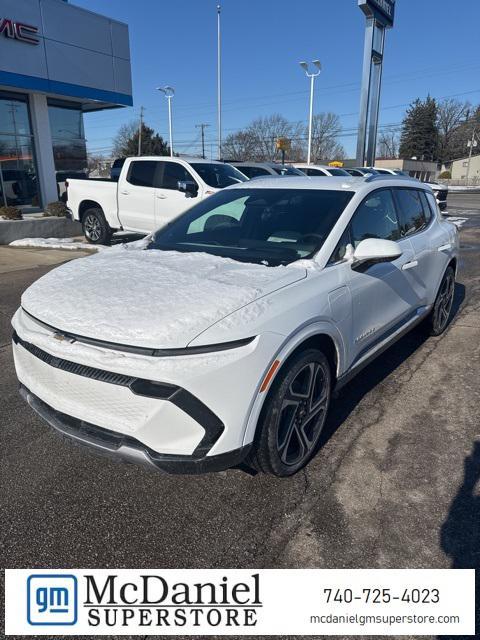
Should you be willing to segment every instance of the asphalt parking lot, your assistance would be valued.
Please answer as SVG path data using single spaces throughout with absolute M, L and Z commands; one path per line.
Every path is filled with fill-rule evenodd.
M 239 469 L 201 476 L 169 476 L 99 458 L 62 440 L 34 414 L 18 395 L 11 348 L 9 319 L 18 305 L 22 291 L 52 266 L 41 262 L 0 274 L 0 307 L 1 451 L 1 550 L 3 567 L 64 567 L 169 568 L 222 567 L 413 568 L 480 567 L 480 194 L 453 194 L 449 196 L 449 213 L 461 227 L 462 256 L 452 322 L 444 336 L 426 339 L 419 330 L 409 334 L 379 358 L 343 390 L 334 404 L 324 433 L 322 449 L 305 470 L 289 480 L 251 475 Z

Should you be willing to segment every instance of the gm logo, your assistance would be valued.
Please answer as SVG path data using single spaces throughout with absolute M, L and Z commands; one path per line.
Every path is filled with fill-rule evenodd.
M 77 579 L 74 575 L 66 574 L 33 574 L 27 578 L 27 620 L 30 625 L 74 625 L 77 621 L 77 612 L 78 608 L 77 597 L 78 588 Z

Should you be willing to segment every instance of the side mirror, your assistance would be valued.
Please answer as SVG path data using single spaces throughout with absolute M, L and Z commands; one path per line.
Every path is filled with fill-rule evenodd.
M 352 269 L 356 269 L 362 266 L 364 267 L 383 262 L 390 262 L 400 257 L 402 254 L 400 247 L 396 242 L 389 240 L 373 238 L 368 238 L 360 242 L 353 253 Z
M 186 197 L 196 197 L 198 194 L 198 186 L 196 182 L 192 181 L 178 181 L 177 185 L 178 191 L 185 193 Z

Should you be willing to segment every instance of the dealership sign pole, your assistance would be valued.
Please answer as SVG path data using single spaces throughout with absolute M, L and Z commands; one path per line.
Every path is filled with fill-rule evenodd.
M 385 29 L 393 27 L 395 7 L 395 0 L 358 0 L 358 4 L 366 17 L 366 25 L 364 49 L 362 84 L 360 107 L 360 116 L 358 132 L 356 161 L 359 166 L 373 166 L 375 162 L 380 93 L 385 35 Z

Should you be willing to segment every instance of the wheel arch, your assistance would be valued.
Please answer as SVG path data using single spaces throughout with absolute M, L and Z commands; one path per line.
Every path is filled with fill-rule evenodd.
M 95 201 L 91 200 L 83 200 L 79 205 L 78 209 L 79 215 L 79 220 L 82 224 L 83 218 L 87 210 L 91 208 L 95 208 L 101 211 L 103 215 L 105 215 L 103 209 L 99 203 Z
M 279 350 L 270 363 L 259 383 L 258 390 L 249 414 L 244 433 L 243 443 L 248 444 L 253 441 L 262 411 L 273 384 L 279 373 L 288 365 L 289 361 L 301 351 L 311 348 L 319 348 L 324 352 L 330 365 L 332 376 L 332 388 L 334 388 L 336 380 L 343 370 L 345 361 L 343 340 L 341 335 L 336 328 L 326 322 L 318 325 L 307 327 L 290 338 Z M 260 391 L 262 385 L 276 361 L 280 361 L 265 391 Z

